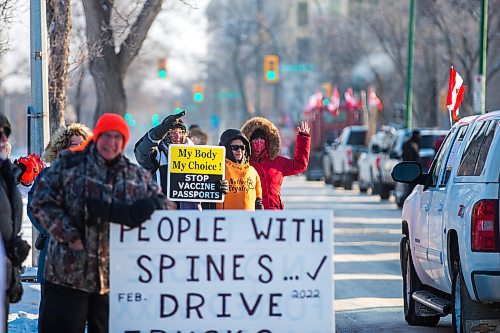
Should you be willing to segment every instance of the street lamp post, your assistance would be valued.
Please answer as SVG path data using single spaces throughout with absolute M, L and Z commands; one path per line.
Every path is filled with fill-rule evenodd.
M 30 5 L 30 50 L 31 84 L 31 104 L 28 108 L 28 153 L 42 156 L 44 149 L 48 142 L 49 138 L 49 120 L 48 97 L 48 75 L 46 35 L 46 15 L 45 0 L 31 0 Z M 33 248 L 32 257 L 33 266 L 38 266 L 38 251 Z M 32 244 L 34 244 L 38 234 L 37 230 L 33 227 L 32 238 Z
M 411 129 L 412 125 L 412 108 L 413 92 L 412 88 L 413 66 L 413 53 L 414 45 L 413 38 L 414 40 L 415 20 L 415 0 L 410 0 L 409 34 L 408 41 L 407 69 L 406 99 L 406 128 Z
M 482 0 L 481 14 L 480 31 L 480 43 L 479 50 L 480 54 L 479 61 L 479 75 L 481 79 L 480 85 L 481 83 L 480 103 L 479 110 L 482 115 L 486 112 L 485 104 L 486 86 L 486 73 L 487 51 L 487 40 L 488 8 L 488 0 Z

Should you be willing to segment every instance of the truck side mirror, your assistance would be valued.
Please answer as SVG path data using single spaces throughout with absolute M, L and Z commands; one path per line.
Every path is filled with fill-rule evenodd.
M 394 181 L 402 183 L 411 183 L 424 184 L 427 182 L 428 174 L 422 174 L 422 168 L 419 163 L 415 162 L 410 162 L 401 162 L 395 165 L 391 173 L 391 177 L 392 177 Z

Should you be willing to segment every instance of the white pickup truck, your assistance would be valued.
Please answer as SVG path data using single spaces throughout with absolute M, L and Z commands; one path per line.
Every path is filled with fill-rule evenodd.
M 332 184 L 335 186 L 342 186 L 347 190 L 351 190 L 353 181 L 357 180 L 358 174 L 357 159 L 361 153 L 367 150 L 365 140 L 367 130 L 366 126 L 355 125 L 351 126 L 348 126 L 343 129 L 338 139 L 333 145 L 329 152 L 330 156 L 329 160 L 331 163 L 331 174 Z
M 405 201 L 402 212 L 402 237 L 400 251 L 405 319 L 410 325 L 435 326 L 441 317 L 451 313 L 454 332 L 500 332 L 500 235 L 499 212 L 500 144 L 500 110 L 483 115 L 464 118 L 453 126 L 434 159 L 429 173 L 422 173 L 421 166 L 414 162 L 403 162 L 394 167 L 392 174 L 395 181 L 409 183 L 414 181 L 418 184 Z

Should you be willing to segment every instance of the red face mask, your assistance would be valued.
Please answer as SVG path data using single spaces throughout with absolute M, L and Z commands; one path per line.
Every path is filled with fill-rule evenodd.
M 252 152 L 259 154 L 265 149 L 265 141 L 266 140 L 258 138 L 260 139 L 255 139 L 251 141 L 251 144 Z

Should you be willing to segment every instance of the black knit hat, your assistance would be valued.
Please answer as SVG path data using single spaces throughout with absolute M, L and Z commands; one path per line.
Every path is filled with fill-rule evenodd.
M 6 116 L 2 113 L 0 113 L 0 128 L 2 128 L 4 132 L 7 136 L 9 136 L 11 132 L 11 126 L 9 121 Z
M 183 131 L 187 131 L 187 127 L 183 121 L 179 118 L 172 124 L 172 129 L 179 128 L 183 130 Z

